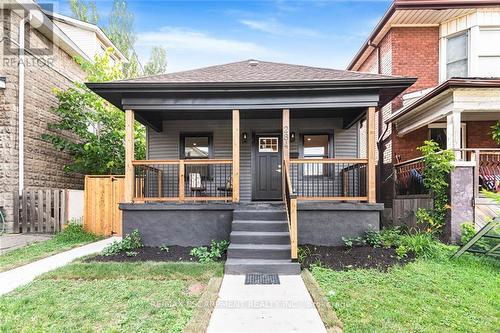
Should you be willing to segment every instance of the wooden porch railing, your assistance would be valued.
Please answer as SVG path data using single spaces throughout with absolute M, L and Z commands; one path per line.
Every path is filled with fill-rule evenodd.
M 133 165 L 135 170 L 134 193 L 133 202 L 202 201 L 231 201 L 233 188 L 232 173 L 233 160 L 209 159 L 190 159 L 188 160 L 145 160 L 133 161 Z
M 291 259 L 295 261 L 298 257 L 298 241 L 297 218 L 297 197 L 293 190 L 290 174 L 289 162 L 285 160 L 283 164 L 284 176 L 284 185 L 283 187 L 284 201 L 287 214 L 291 248 Z
M 342 201 L 368 201 L 367 195 L 368 191 L 367 172 L 368 159 L 358 158 L 351 159 L 290 159 L 290 176 L 292 187 L 299 200 L 319 200 Z

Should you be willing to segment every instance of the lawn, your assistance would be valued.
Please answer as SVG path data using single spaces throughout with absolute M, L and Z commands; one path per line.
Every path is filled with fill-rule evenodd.
M 156 263 L 152 262 L 132 263 L 115 263 L 75 262 L 43 276 L 29 285 L 0 298 L 0 331 L 5 332 L 21 331 L 38 332 L 181 332 L 191 317 L 204 288 L 211 277 L 222 276 L 223 267 L 221 263 L 200 264 L 196 263 Z
M 384 272 L 372 269 L 356 269 L 344 271 L 338 271 L 316 266 L 312 268 L 313 275 L 320 285 L 343 324 L 345 332 L 497 332 L 500 325 L 500 261 L 492 258 L 482 258 L 467 254 L 456 260 L 450 261 L 447 252 L 435 258 L 419 259 L 404 266 L 395 266 Z
M 40 242 L 33 243 L 23 247 L 5 253 L 0 255 L 0 272 L 8 270 L 49 256 L 58 253 L 68 250 L 72 248 L 98 240 L 98 238 L 91 234 L 84 232 L 82 226 L 70 223 L 63 232 L 56 234 L 52 239 Z

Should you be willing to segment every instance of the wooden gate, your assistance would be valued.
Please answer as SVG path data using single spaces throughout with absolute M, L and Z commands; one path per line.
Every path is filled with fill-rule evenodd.
M 122 213 L 119 208 L 119 203 L 124 201 L 124 176 L 105 176 L 93 175 L 85 177 L 84 208 L 84 226 L 86 230 L 97 235 L 109 236 L 122 234 Z

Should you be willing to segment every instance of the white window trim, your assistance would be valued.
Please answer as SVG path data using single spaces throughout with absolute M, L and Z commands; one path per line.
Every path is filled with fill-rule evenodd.
M 466 145 L 466 133 L 467 135 L 466 127 L 466 123 L 461 123 L 461 148 L 467 148 Z M 428 125 L 428 129 L 430 130 L 432 128 L 440 128 L 447 129 L 447 123 L 432 123 Z M 430 138 L 430 131 L 429 130 L 428 137 Z

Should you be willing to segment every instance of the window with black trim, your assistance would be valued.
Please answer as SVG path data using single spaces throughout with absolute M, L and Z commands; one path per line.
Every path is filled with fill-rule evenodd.
M 302 150 L 302 154 L 304 159 L 321 159 L 328 158 L 332 156 L 332 149 L 331 134 L 303 134 Z M 306 176 L 323 176 L 329 174 L 328 169 L 329 168 L 327 164 L 321 164 L 318 163 L 314 164 L 305 164 L 303 175 Z
M 213 157 L 213 138 L 212 133 L 182 133 L 180 137 L 180 158 L 188 160 L 191 159 L 208 159 Z M 212 173 L 210 165 L 186 164 L 185 169 L 186 181 L 198 178 L 203 181 L 206 180 L 210 180 Z

